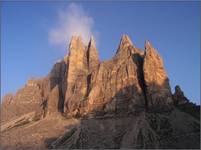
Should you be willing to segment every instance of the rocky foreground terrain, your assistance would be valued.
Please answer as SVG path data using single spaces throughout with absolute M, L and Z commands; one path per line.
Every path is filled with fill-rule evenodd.
M 135 47 L 127 35 L 123 35 L 115 55 L 111 60 L 104 61 L 100 62 L 94 39 L 92 38 L 87 46 L 83 44 L 81 37 L 73 36 L 69 46 L 69 54 L 55 64 L 49 74 L 42 78 L 29 80 L 24 87 L 18 90 L 16 94 L 8 94 L 3 98 L 3 102 L 1 106 L 1 149 L 7 150 L 10 149 L 51 149 L 74 148 L 78 149 L 89 148 L 113 149 L 120 148 L 190 148 L 200 148 L 200 106 L 197 106 L 188 100 L 179 86 L 175 86 L 175 93 L 171 92 L 168 77 L 164 68 L 163 61 L 159 54 L 148 41 L 145 44 L 145 51 Z

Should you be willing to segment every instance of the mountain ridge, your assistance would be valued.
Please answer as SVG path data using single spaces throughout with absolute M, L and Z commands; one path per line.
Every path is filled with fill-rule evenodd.
M 13 145 L 17 144 L 19 149 L 24 147 L 26 144 L 16 139 L 16 132 L 21 131 L 23 136 L 27 137 L 31 148 L 135 148 L 199 148 L 199 126 L 198 128 L 200 118 L 199 113 L 200 107 L 193 104 L 187 99 L 179 86 L 175 86 L 175 93 L 172 94 L 167 73 L 164 67 L 163 60 L 159 54 L 149 41 L 145 41 L 145 49 L 141 50 L 133 45 L 131 40 L 127 35 L 123 35 L 121 39 L 115 55 L 110 60 L 104 61 L 100 61 L 94 38 L 92 37 L 87 45 L 83 44 L 81 37 L 77 36 L 73 36 L 69 45 L 69 53 L 62 60 L 55 63 L 49 74 L 42 78 L 28 81 L 25 86 L 14 95 L 6 95 L 1 106 L 1 122 L 4 128 L 2 130 L 4 136 L 3 143 L 4 148 L 10 148 L 9 144 Z M 37 131 L 44 136 L 38 144 L 30 144 L 29 136 L 33 131 Z M 50 130 L 54 130 L 52 125 L 48 123 L 56 119 L 63 126 L 59 129 L 59 124 L 56 125 L 58 130 L 64 131 L 54 133 L 55 139 L 51 139 L 53 135 Z M 76 124 L 69 128 L 65 134 L 65 122 L 69 125 L 68 118 L 76 118 Z M 100 139 L 105 138 L 105 144 L 93 136 L 92 131 L 98 135 Z M 45 136 L 42 129 L 45 124 L 50 127 Z M 176 137 L 183 135 L 185 136 L 180 139 Z M 37 123 L 39 126 L 40 130 L 36 129 Z M 175 139 L 178 144 L 171 140 L 169 139 Z M 22 131 L 26 127 L 27 133 Z M 186 141 L 186 144 L 182 145 L 182 141 Z M 129 129 L 131 130 L 133 134 L 129 134 Z M 9 138 L 11 142 L 5 141 Z M 192 136 L 187 134 L 192 132 Z M 32 140 L 38 141 L 34 137 Z M 125 139 L 133 139 L 127 141 Z M 195 140 L 192 139 L 195 135 Z

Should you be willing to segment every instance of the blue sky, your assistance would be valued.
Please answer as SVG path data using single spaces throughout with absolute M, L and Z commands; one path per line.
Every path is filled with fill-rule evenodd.
M 172 90 L 176 84 L 180 85 L 187 97 L 195 103 L 200 104 L 200 7 L 200 2 L 122 2 L 79 2 L 74 4 L 81 12 L 88 22 L 83 19 L 84 28 L 80 30 L 86 30 L 90 33 L 93 33 L 97 41 L 97 46 L 101 60 L 110 59 L 115 53 L 119 43 L 122 34 L 128 34 L 132 40 L 135 46 L 144 49 L 145 40 L 150 40 L 153 46 L 158 50 L 164 61 L 165 67 L 169 77 Z M 73 3 L 67 2 L 3 2 L 1 16 L 1 95 L 2 96 L 9 92 L 15 92 L 26 83 L 26 81 L 32 77 L 39 77 L 47 75 L 55 62 L 67 54 L 68 43 L 68 39 L 64 40 L 70 35 L 58 36 L 62 39 L 57 43 L 51 42 L 51 38 L 50 34 L 52 30 L 57 31 L 61 34 L 63 30 L 59 28 L 64 28 L 67 33 L 73 29 L 69 27 L 68 19 L 63 21 L 67 23 L 62 26 L 62 21 L 58 16 L 59 12 L 63 13 L 64 17 L 69 17 L 69 7 Z

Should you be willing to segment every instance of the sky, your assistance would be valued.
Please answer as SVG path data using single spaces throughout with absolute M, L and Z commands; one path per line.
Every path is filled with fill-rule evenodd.
M 2 2 L 1 17 L 1 97 L 10 92 L 15 93 L 18 89 L 23 87 L 27 80 L 31 78 L 38 78 L 47 75 L 56 61 L 63 58 L 68 52 L 69 41 L 72 35 L 77 34 L 82 36 L 84 43 L 87 43 L 92 34 L 95 38 L 100 59 L 105 60 L 112 58 L 116 51 L 122 35 L 125 34 L 129 35 L 134 45 L 139 48 L 144 49 L 145 40 L 149 40 L 163 58 L 165 67 L 169 78 L 171 87 L 173 93 L 175 85 L 179 85 L 189 99 L 195 103 L 200 104 L 200 2 L 189 2 L 185 1 L 181 2 L 147 2 L 127 1 L 111 2 L 102 1 L 94 2 L 90 1 L 86 2 L 80 2 L 60 1 L 44 2 Z

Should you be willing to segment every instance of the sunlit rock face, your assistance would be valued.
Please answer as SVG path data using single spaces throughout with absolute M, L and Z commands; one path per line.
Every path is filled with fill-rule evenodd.
M 83 44 L 81 36 L 73 36 L 69 45 L 68 54 L 61 60 L 56 62 L 46 78 L 35 81 L 29 80 L 23 91 L 19 91 L 16 95 L 11 98 L 20 100 L 14 100 L 14 103 L 18 102 L 23 103 L 32 103 L 28 106 L 37 105 L 38 108 L 35 114 L 45 114 L 52 111 L 63 113 L 68 116 L 84 116 L 88 114 L 105 114 L 109 113 L 116 114 L 121 113 L 125 114 L 165 105 L 171 105 L 173 101 L 168 78 L 164 67 L 162 59 L 158 53 L 148 41 L 145 44 L 145 50 L 141 50 L 135 47 L 131 40 L 127 35 L 123 35 L 121 39 L 115 55 L 111 60 L 104 61 L 100 62 L 94 38 L 92 36 L 87 46 Z M 31 95 L 31 93 L 35 93 L 26 100 L 26 95 Z
M 88 45 L 86 54 L 87 56 L 87 61 L 88 69 L 89 73 L 93 72 L 98 66 L 100 62 L 99 60 L 98 51 L 97 52 L 95 41 L 93 37 L 91 37 L 91 38 Z
M 163 61 L 159 54 L 157 52 L 148 41 L 145 44 L 145 52 L 143 65 L 144 79 L 146 87 L 146 94 L 149 107 L 150 106 L 155 106 L 160 105 L 169 104 L 173 103 L 171 91 L 168 78 L 166 72 L 164 68 Z
M 57 113 L 59 109 L 59 103 L 58 103 L 60 100 L 60 96 L 59 87 L 57 84 L 52 90 L 49 96 L 48 101 L 48 107 L 47 105 L 48 108 L 47 113 L 51 115 L 52 114 Z
M 81 37 L 72 37 L 72 39 L 69 48 L 69 54 L 68 67 L 66 79 L 67 81 L 67 85 L 65 97 L 65 102 L 64 111 L 70 113 L 71 113 L 76 110 L 79 106 L 81 100 L 82 101 L 83 100 L 86 94 L 87 90 L 87 73 L 88 75 L 87 65 L 86 52 L 84 44 L 82 42 Z
M 2 109 L 2 118 L 1 116 L 2 121 L 7 121 L 13 119 L 18 116 L 23 115 L 30 112 L 38 110 L 42 101 L 41 89 L 39 85 L 37 80 L 29 80 L 25 86 L 19 90 L 17 92 L 15 95 L 8 95 L 4 98 L 1 109 Z
M 73 148 L 79 149 L 92 148 L 108 149 L 127 148 L 135 149 L 142 148 L 156 148 L 160 149 L 165 148 L 200 148 L 200 107 L 192 103 L 185 97 L 184 93 L 179 86 L 175 86 L 175 94 L 171 93 L 168 76 L 163 65 L 163 60 L 154 47 L 147 40 L 144 51 L 135 47 L 128 35 L 123 35 L 115 54 L 110 60 L 100 61 L 94 38 L 92 37 L 87 45 L 83 44 L 81 37 L 77 36 L 73 36 L 69 45 L 68 54 L 54 64 L 49 74 L 42 78 L 29 80 L 24 87 L 18 90 L 16 94 L 9 94 L 4 97 L 1 107 L 1 121 L 3 125 L 1 129 L 3 137 L 0 149 L 14 148 L 23 149 Z M 18 138 L 20 133 L 22 139 Z
M 88 111 L 96 110 L 101 111 L 105 113 L 110 112 L 116 113 L 121 111 L 126 112 L 134 110 L 136 106 L 144 106 L 145 100 L 143 90 L 141 85 L 141 81 L 140 74 L 142 73 L 142 69 L 139 68 L 142 67 L 142 61 L 143 57 L 141 54 L 142 52 L 135 48 L 132 43 L 128 36 L 124 35 L 121 40 L 116 55 L 112 59 L 108 61 L 104 61 L 100 63 L 99 68 L 92 73 L 91 89 L 88 98 Z

